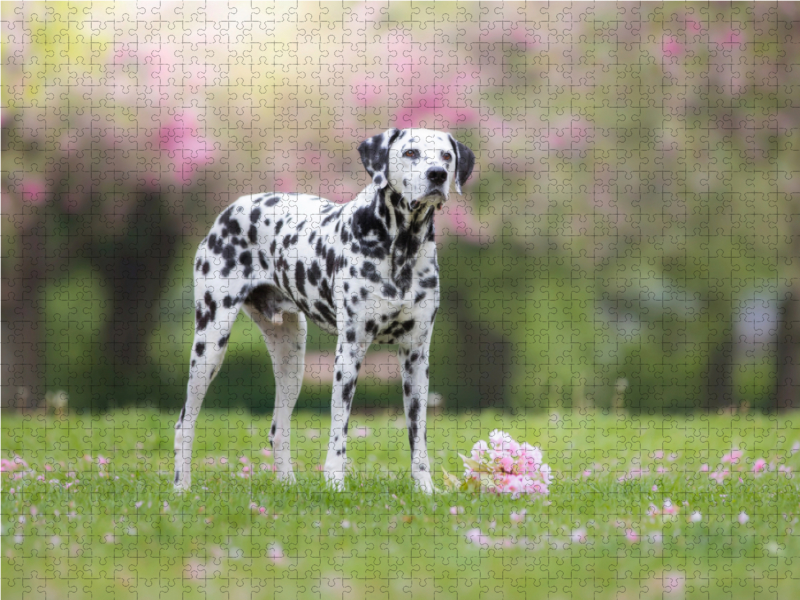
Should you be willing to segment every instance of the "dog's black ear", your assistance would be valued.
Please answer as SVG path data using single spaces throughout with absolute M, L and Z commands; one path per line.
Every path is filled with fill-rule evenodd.
M 475 162 L 475 155 L 467 146 L 457 141 L 450 135 L 449 137 L 456 156 L 456 178 L 455 185 L 457 193 L 462 194 L 461 187 L 470 176 L 473 170 Z
M 393 142 L 400 133 L 400 129 L 392 128 L 381 134 L 372 137 L 361 143 L 358 149 L 362 163 L 373 180 L 373 182 L 380 190 L 388 185 L 388 166 L 389 150 Z

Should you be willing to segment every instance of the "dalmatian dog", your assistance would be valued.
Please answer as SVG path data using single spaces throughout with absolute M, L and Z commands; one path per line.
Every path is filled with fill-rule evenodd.
M 359 371 L 370 343 L 397 344 L 402 376 L 403 400 L 411 452 L 411 474 L 418 487 L 427 494 L 433 491 L 427 448 L 426 418 L 429 378 L 429 347 L 439 300 L 438 267 L 434 237 L 434 211 L 447 201 L 451 182 L 459 194 L 475 164 L 474 152 L 448 134 L 424 129 L 391 129 L 361 143 L 358 153 L 372 181 L 352 202 L 342 205 L 314 196 L 295 193 L 261 193 L 240 198 L 221 213 L 197 251 L 194 267 L 196 326 L 190 366 L 187 399 L 175 427 L 175 488 L 189 489 L 195 426 L 204 396 L 221 366 L 236 315 L 243 310 L 260 328 L 272 360 L 276 386 L 275 408 L 269 436 L 279 480 L 295 482 L 290 457 L 290 418 L 300 391 L 304 372 L 307 318 L 337 337 L 332 398 L 332 418 L 325 469 L 325 481 L 339 491 L 344 487 L 348 423 Z

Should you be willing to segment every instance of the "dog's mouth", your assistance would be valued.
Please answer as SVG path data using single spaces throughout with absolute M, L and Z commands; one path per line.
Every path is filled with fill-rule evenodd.
M 426 190 L 425 194 L 416 199 L 410 201 L 409 205 L 412 210 L 415 210 L 423 204 L 435 204 L 437 209 L 441 210 L 444 204 L 447 199 L 447 195 L 442 190 L 437 188 Z
M 436 209 L 441 210 L 444 204 L 447 199 L 447 195 L 442 190 L 438 189 L 433 189 L 428 193 L 428 197 L 434 199 L 436 202 Z

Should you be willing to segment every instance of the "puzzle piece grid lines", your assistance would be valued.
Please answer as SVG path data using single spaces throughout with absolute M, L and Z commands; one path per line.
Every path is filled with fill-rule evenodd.
M 276 597 L 477 597 L 498 590 L 510 597 L 796 597 L 797 483 L 800 436 L 792 411 L 800 402 L 800 207 L 797 86 L 800 4 L 494 3 L 2 3 L 2 224 L 3 594 L 12 597 Z M 373 345 L 361 363 L 350 413 L 332 413 L 346 429 L 350 472 L 340 493 L 324 490 L 332 398 L 352 364 L 335 363 L 337 339 L 325 332 L 324 311 L 311 308 L 302 389 L 291 423 L 291 445 L 270 422 L 276 400 L 292 393 L 286 378 L 277 381 L 260 326 L 240 313 L 230 332 L 196 346 L 195 252 L 217 217 L 243 195 L 272 192 L 313 194 L 345 206 L 375 180 L 380 156 L 358 151 L 363 141 L 410 128 L 438 130 L 475 153 L 474 171 L 434 214 L 440 295 L 430 354 L 430 386 L 406 387 L 403 346 Z M 554 473 L 547 494 L 445 494 L 442 468 L 469 487 L 461 458 L 495 429 L 539 447 Z M 196 422 L 192 489 L 174 493 L 173 441 L 192 361 L 209 361 L 215 344 L 228 350 Z M 433 497 L 414 492 L 412 474 L 419 480 L 419 425 L 403 411 L 424 390 Z M 294 256 L 291 238 L 284 249 L 303 269 L 291 271 L 290 289 L 311 289 L 316 258 Z M 260 301 L 282 343 L 290 320 L 270 295 Z M 352 255 L 355 274 L 331 279 L 331 296 L 366 275 L 362 256 Z M 231 273 L 223 247 L 208 268 L 216 284 Z M 225 301 L 222 294 L 199 306 L 208 322 Z M 282 485 L 288 451 L 299 484 Z M 245 244 L 251 213 L 235 216 Z

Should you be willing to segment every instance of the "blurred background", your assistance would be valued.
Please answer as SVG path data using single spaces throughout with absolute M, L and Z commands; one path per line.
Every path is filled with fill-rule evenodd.
M 431 389 L 440 409 L 465 411 L 489 406 L 513 410 L 622 409 L 638 412 L 785 410 L 800 402 L 800 4 L 546 4 L 154 3 L 3 3 L 2 15 L 2 408 L 37 409 L 103 410 L 134 405 L 172 410 L 183 404 L 193 329 L 191 265 L 195 250 L 219 211 L 239 196 L 258 191 L 303 191 L 346 203 L 369 182 L 356 150 L 360 141 L 391 127 L 424 127 L 449 131 L 477 154 L 476 170 L 464 189 L 436 218 L 443 295 L 432 348 Z M 270 361 L 257 329 L 240 316 L 222 369 L 204 405 L 271 412 L 274 386 Z M 392 349 L 375 346 L 360 380 L 354 409 L 401 407 L 398 371 Z M 306 380 L 299 407 L 328 412 L 334 339 L 311 326 Z

